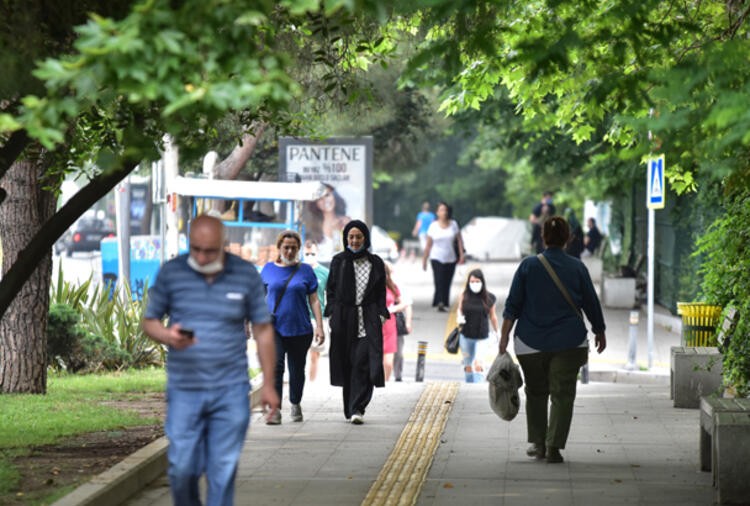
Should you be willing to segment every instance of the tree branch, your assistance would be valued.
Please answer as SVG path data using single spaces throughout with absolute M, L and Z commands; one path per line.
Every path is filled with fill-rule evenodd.
M 0 281 L 0 320 L 16 296 L 45 255 L 49 254 L 55 241 L 89 208 L 112 189 L 137 166 L 137 162 L 129 160 L 123 160 L 122 165 L 111 172 L 98 175 L 76 194 L 40 228 L 26 247 L 21 251 L 9 270 L 5 273 Z
M 214 177 L 218 179 L 228 179 L 232 180 L 236 179 L 239 173 L 253 154 L 258 141 L 267 126 L 265 122 L 256 122 L 251 129 L 251 133 L 245 133 L 242 137 L 241 143 L 234 148 L 230 155 L 214 167 Z

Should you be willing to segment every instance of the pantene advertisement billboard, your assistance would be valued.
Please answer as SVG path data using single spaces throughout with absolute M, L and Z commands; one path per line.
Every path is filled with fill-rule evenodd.
M 372 137 L 346 138 L 330 138 L 323 141 L 315 141 L 303 138 L 282 137 L 279 142 L 280 158 L 279 181 L 320 181 L 328 188 L 323 196 L 316 201 L 305 203 L 303 217 L 306 239 L 313 241 L 318 247 L 319 261 L 326 262 L 335 254 L 343 249 L 343 245 L 341 233 L 346 223 L 352 219 L 359 219 L 372 225 L 372 176 L 373 142 Z

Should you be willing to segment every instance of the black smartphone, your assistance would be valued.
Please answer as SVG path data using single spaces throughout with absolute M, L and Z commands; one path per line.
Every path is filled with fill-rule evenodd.
M 194 338 L 194 332 L 192 329 L 186 328 L 180 328 L 178 332 L 187 338 L 192 339 Z

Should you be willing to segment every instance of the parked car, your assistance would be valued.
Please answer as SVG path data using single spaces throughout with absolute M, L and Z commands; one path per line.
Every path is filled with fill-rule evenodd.
M 115 237 L 115 232 L 110 220 L 102 219 L 94 217 L 83 217 L 55 243 L 55 253 L 60 254 L 63 250 L 69 258 L 75 252 L 96 251 L 100 250 L 100 244 L 102 239 L 109 237 Z
M 373 225 L 371 228 L 371 247 L 372 253 L 376 254 L 385 260 L 395 262 L 399 256 L 399 250 L 397 242 L 389 236 L 387 232 L 379 226 Z

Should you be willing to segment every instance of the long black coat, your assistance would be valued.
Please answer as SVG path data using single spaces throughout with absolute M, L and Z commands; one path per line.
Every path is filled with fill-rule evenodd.
M 329 356 L 331 385 L 342 386 L 349 380 L 347 376 L 351 345 L 358 337 L 358 311 L 355 302 L 356 290 L 355 285 L 353 261 L 350 253 L 342 252 L 332 258 L 326 290 L 326 301 L 325 316 L 329 316 L 330 332 L 330 347 Z M 390 316 L 386 306 L 386 277 L 384 264 L 381 258 L 371 253 L 366 254 L 372 265 L 370 275 L 361 305 L 363 309 L 363 317 L 368 346 L 370 379 L 375 387 L 384 387 L 382 322 L 380 316 L 386 319 Z

